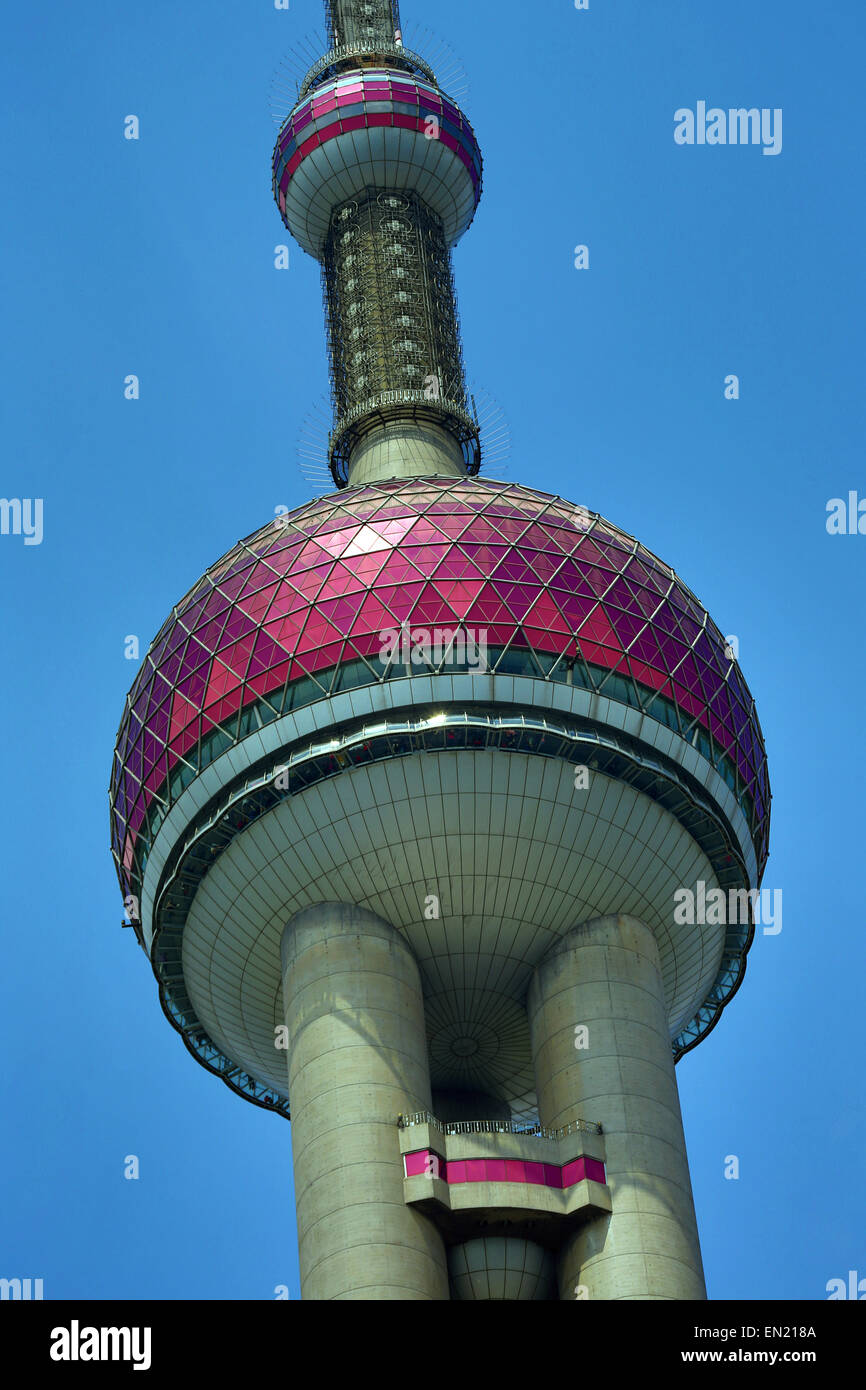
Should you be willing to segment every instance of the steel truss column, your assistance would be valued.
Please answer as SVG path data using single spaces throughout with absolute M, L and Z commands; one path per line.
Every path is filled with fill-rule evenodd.
M 329 32 L 334 45 L 361 44 L 375 45 L 377 40 L 391 44 L 400 28 L 399 5 L 396 0 L 326 0 Z
M 325 250 L 323 272 L 336 419 L 335 436 L 343 437 L 350 482 L 360 481 L 352 454 L 366 434 L 395 426 L 436 427 L 426 472 L 462 476 L 467 472 L 460 444 L 450 429 L 456 416 L 471 428 L 450 254 L 440 219 L 412 192 L 400 194 L 371 189 L 363 198 L 343 204 L 334 211 Z M 411 474 L 420 472 L 418 457 L 421 443 L 413 438 L 400 443 Z

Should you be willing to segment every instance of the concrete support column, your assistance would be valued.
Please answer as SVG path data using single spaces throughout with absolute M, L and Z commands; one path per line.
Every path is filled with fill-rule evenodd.
M 361 486 L 371 482 L 395 478 L 441 476 L 458 478 L 466 476 L 466 467 L 460 445 L 446 430 L 432 423 L 421 424 L 397 420 L 372 431 L 361 439 L 352 452 L 348 474 L 349 487 Z
M 620 916 L 600 918 L 573 929 L 553 947 L 536 969 L 529 991 L 528 1006 L 541 1123 L 554 1129 L 579 1118 L 602 1123 L 613 1214 L 592 1221 L 568 1238 L 559 1255 L 560 1299 L 703 1300 L 706 1296 L 698 1234 L 656 941 L 651 930 L 635 918 Z
M 363 908 L 330 902 L 303 910 L 286 926 L 282 939 L 283 996 L 288 1037 L 289 1087 L 302 1297 L 317 1300 L 448 1300 L 448 1267 L 442 1239 L 430 1221 L 403 1202 L 403 1170 L 396 1119 L 399 1114 L 431 1109 L 431 1100 L 422 993 L 417 965 L 405 940 L 387 923 Z

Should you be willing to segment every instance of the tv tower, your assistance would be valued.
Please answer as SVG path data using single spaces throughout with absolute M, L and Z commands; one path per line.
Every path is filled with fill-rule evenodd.
M 405 47 L 394 0 L 328 0 L 329 50 L 305 77 L 273 151 L 274 193 L 287 228 L 322 268 L 335 413 L 328 458 L 336 490 L 261 528 L 208 570 L 162 625 L 126 702 L 111 777 L 112 848 L 132 925 L 153 966 L 164 1010 L 194 1056 L 243 1098 L 291 1119 L 302 1292 L 304 1299 L 703 1299 L 706 1295 L 674 1064 L 712 1029 L 741 982 L 754 930 L 753 901 L 767 861 L 770 803 L 766 756 L 754 702 L 726 639 L 670 566 L 600 515 L 543 492 L 478 476 L 483 450 L 462 356 L 450 250 L 471 223 L 481 194 L 482 159 L 471 126 L 422 58 Z M 690 922 L 675 907 L 683 890 L 727 909 Z

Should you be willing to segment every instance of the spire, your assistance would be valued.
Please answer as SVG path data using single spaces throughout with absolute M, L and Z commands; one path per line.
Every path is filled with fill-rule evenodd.
M 474 407 L 466 387 L 450 252 L 473 218 L 481 193 L 481 155 L 468 120 L 440 89 L 427 63 L 402 45 L 399 9 L 395 0 L 325 0 L 333 49 L 311 69 L 301 86 L 299 101 L 282 127 L 274 156 L 274 190 L 284 221 L 297 240 L 322 266 L 335 419 L 329 446 L 329 464 L 338 487 L 394 477 L 459 476 L 479 471 L 480 445 Z

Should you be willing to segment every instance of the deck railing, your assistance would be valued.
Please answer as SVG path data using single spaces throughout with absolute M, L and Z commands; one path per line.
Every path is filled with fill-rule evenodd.
M 399 1128 L 403 1129 L 421 1125 L 431 1125 L 447 1136 L 500 1133 L 554 1140 L 559 1140 L 575 1133 L 583 1133 L 597 1135 L 602 1133 L 602 1126 L 594 1122 L 576 1120 L 561 1128 L 549 1129 L 539 1124 L 527 1125 L 512 1121 L 496 1120 L 475 1120 L 444 1123 L 428 1112 L 418 1112 L 399 1116 L 397 1122 Z

